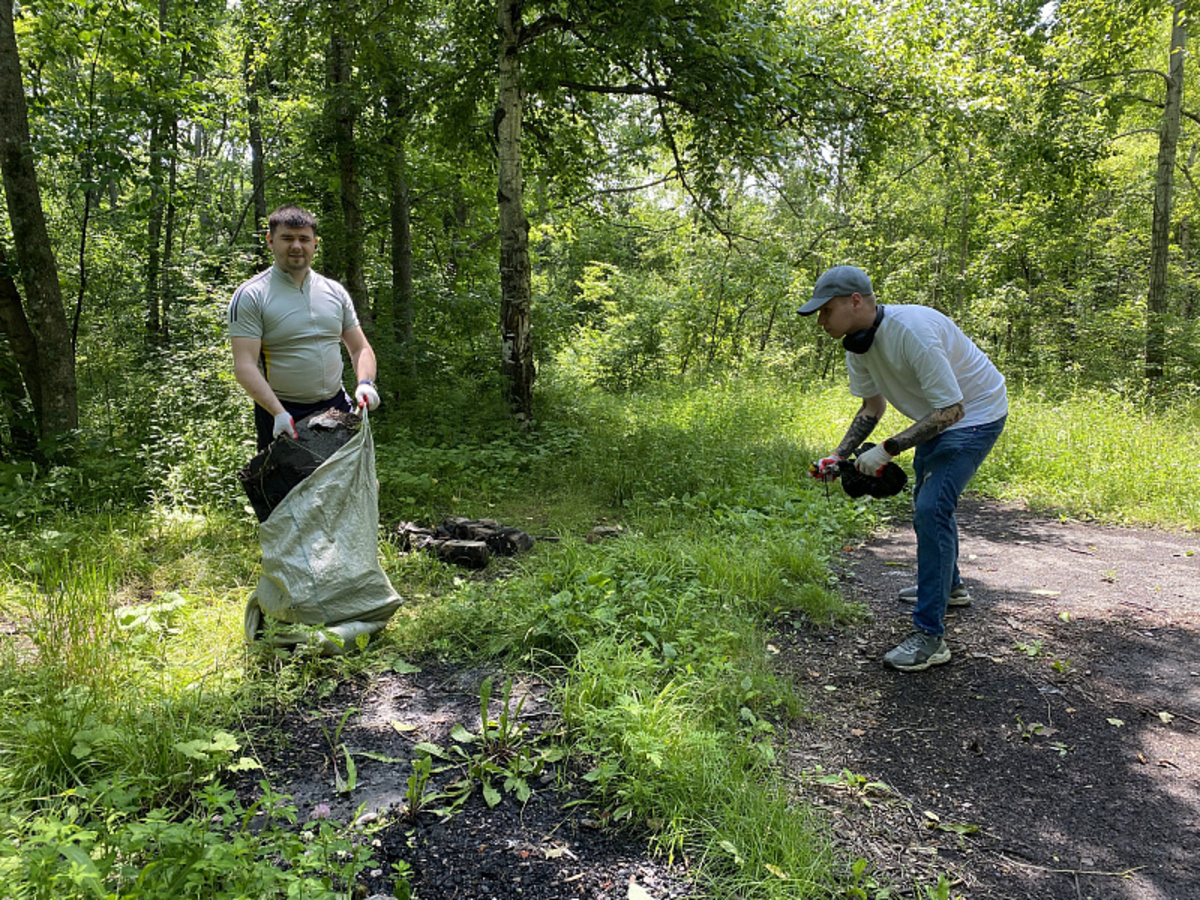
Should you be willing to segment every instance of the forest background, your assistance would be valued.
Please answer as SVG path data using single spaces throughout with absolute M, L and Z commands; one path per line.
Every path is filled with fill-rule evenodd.
M 0 531 L 6 539 L 6 609 L 46 660 L 64 650 L 40 623 L 68 613 L 41 605 L 50 573 L 107 604 L 200 594 L 229 601 L 253 579 L 253 525 L 234 475 L 253 453 L 250 405 L 232 378 L 223 314 L 235 286 L 269 262 L 263 237 L 268 210 L 288 201 L 311 207 L 322 223 L 316 268 L 346 284 L 380 359 L 381 413 L 375 420 L 383 517 L 390 522 L 499 508 L 565 527 L 597 516 L 673 515 L 766 501 L 755 492 L 794 494 L 809 457 L 834 445 L 852 410 L 841 397 L 841 349 L 795 311 L 825 266 L 851 261 L 871 272 L 883 302 L 926 303 L 952 316 L 1004 371 L 1019 409 L 982 489 L 1085 515 L 1194 528 L 1196 504 L 1168 489 L 1171 444 L 1194 445 L 1197 283 L 1192 236 L 1197 151 L 1186 2 L 916 0 L 553 2 L 236 2 L 0 0 L 0 155 L 7 215 L 0 218 Z M 36 764 L 36 741 L 16 783 L 50 795 L 80 784 L 79 755 Z M 801 515 L 818 548 L 875 515 L 852 505 L 821 526 Z M 88 704 L 60 723 L 71 741 L 104 717 Z M 186 577 L 171 569 L 211 538 L 220 549 Z M 4 717 L 27 740 L 25 682 Z M 51 689 L 92 682 L 86 654 Z M 133 561 L 111 543 L 125 528 L 143 542 Z M 153 788 L 130 807 L 163 799 Z

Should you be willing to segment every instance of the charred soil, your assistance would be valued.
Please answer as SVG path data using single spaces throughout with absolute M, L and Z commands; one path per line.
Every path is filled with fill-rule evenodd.
M 269 739 L 256 749 L 274 791 L 291 796 L 301 821 L 323 816 L 340 823 L 360 822 L 379 866 L 365 872 L 363 897 L 390 896 L 396 882 L 391 864 L 402 861 L 411 866 L 410 884 L 418 900 L 572 900 L 626 900 L 632 883 L 657 900 L 699 896 L 684 872 L 650 856 L 648 834 L 609 826 L 603 811 L 588 803 L 589 788 L 581 768 L 566 762 L 549 765 L 529 779 L 533 794 L 522 804 L 514 791 L 502 791 L 502 778 L 491 779 L 501 799 L 490 806 L 478 784 L 452 817 L 434 811 L 449 804 L 436 798 L 464 776 L 466 767 L 436 758 L 427 788 L 428 808 L 410 816 L 406 790 L 413 759 L 422 756 L 421 743 L 448 749 L 457 742 L 450 736 L 456 725 L 476 735 L 481 731 L 481 685 L 489 677 L 494 685 L 488 718 L 497 723 L 503 710 L 505 675 L 488 670 L 432 665 L 413 671 L 380 675 L 364 681 L 341 683 L 321 701 L 271 722 Z M 546 737 L 557 728 L 557 717 L 547 700 L 548 686 L 533 678 L 514 682 L 508 701 L 514 745 L 530 749 L 547 744 Z M 263 774 L 250 772 L 237 785 L 247 804 L 261 795 L 258 783 Z M 346 752 L 356 765 L 352 791 L 347 788 Z M 513 756 L 494 755 L 501 766 Z

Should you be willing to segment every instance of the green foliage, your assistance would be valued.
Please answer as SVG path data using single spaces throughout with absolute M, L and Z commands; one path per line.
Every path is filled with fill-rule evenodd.
M 436 811 L 445 816 L 457 814 L 478 785 L 483 801 L 491 808 L 499 804 L 505 794 L 511 794 L 524 805 L 534 793 L 531 780 L 544 773 L 547 765 L 561 761 L 566 756 L 562 748 L 548 743 L 544 735 L 528 736 L 528 724 L 519 720 L 524 703 L 523 697 L 514 704 L 512 700 L 513 681 L 509 680 L 500 701 L 501 709 L 498 719 L 491 719 L 492 678 L 485 678 L 480 689 L 480 729 L 476 734 L 458 722 L 451 730 L 448 748 L 422 741 L 414 748 L 425 755 L 413 760 L 413 774 L 408 780 L 406 793 L 407 813 L 413 819 L 433 802 L 446 801 Z M 433 757 L 446 762 L 438 770 L 455 769 L 459 776 L 440 793 L 427 793 L 425 789 L 431 776 Z
M 402 645 L 521 659 L 541 669 L 563 673 L 558 700 L 576 752 L 595 761 L 590 776 L 605 819 L 654 823 L 656 844 L 666 853 L 697 855 L 722 885 L 735 885 L 739 896 L 799 896 L 773 892 L 827 879 L 828 858 L 811 819 L 787 803 L 772 768 L 777 722 L 797 712 L 795 694 L 772 669 L 759 624 L 773 617 L 810 616 L 822 621 L 849 621 L 857 614 L 832 591 L 825 558 L 831 544 L 873 520 L 872 508 L 816 489 L 803 471 L 812 452 L 761 435 L 790 397 L 735 384 L 633 397 L 579 395 L 570 425 L 580 433 L 575 453 L 545 472 L 536 458 L 519 484 L 604 484 L 620 466 L 635 468 L 624 476 L 633 485 L 621 515 L 626 535 L 593 545 L 571 539 L 540 547 L 501 583 L 471 581 L 426 597 L 403 630 L 390 636 Z M 707 490 L 676 496 L 680 468 L 676 451 L 705 479 Z M 474 767 L 479 784 L 501 784 L 496 768 Z M 793 881 L 763 876 L 772 871 L 791 872 Z M 510 768 L 503 784 L 522 784 Z M 736 862 L 724 845 L 739 847 Z M 505 731 L 499 719 L 496 742 Z
M 1193 404 L 1173 405 L 1161 411 L 1109 392 L 1082 389 L 1058 399 L 1028 389 L 1014 392 L 1009 422 L 1004 433 L 975 482 L 977 489 L 1001 498 L 1023 500 L 1033 507 L 1073 516 L 1119 523 L 1192 528 L 1200 527 L 1200 500 L 1178 486 L 1187 482 L 1188 468 L 1184 456 L 1163 451 L 1163 435 L 1171 435 L 1171 443 L 1186 446 L 1200 438 L 1200 427 Z
M 18 900 L 91 900 L 113 896 L 162 900 L 306 897 L 315 900 L 340 900 L 353 897 L 357 876 L 374 863 L 368 843 L 352 831 L 328 819 L 318 819 L 298 833 L 296 808 L 262 782 L 262 798 L 246 809 L 229 789 L 210 787 L 198 793 L 196 814 L 181 818 L 174 809 L 158 808 L 140 815 L 127 806 L 131 798 L 125 793 L 69 796 L 46 810 L 21 816 L 6 815 L 0 825 L 5 838 L 0 847 L 0 875 L 4 878 L 6 895 Z M 408 889 L 402 878 L 397 884 L 397 895 Z

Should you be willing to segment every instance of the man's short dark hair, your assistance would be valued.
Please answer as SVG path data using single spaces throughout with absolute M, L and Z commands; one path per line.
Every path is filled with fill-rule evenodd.
M 317 229 L 317 221 L 315 216 L 304 208 L 294 205 L 284 205 L 275 210 L 270 216 L 268 222 L 270 234 L 274 234 L 279 226 L 285 226 L 291 228 L 301 228 L 308 227 L 312 228 L 315 236 Z

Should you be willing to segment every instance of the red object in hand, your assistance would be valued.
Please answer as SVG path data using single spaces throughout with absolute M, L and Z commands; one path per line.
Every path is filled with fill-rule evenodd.
M 840 465 L 846 461 L 839 456 L 835 454 L 818 460 L 810 467 L 810 471 L 813 477 L 819 480 L 828 482 L 836 479 L 840 473 Z

